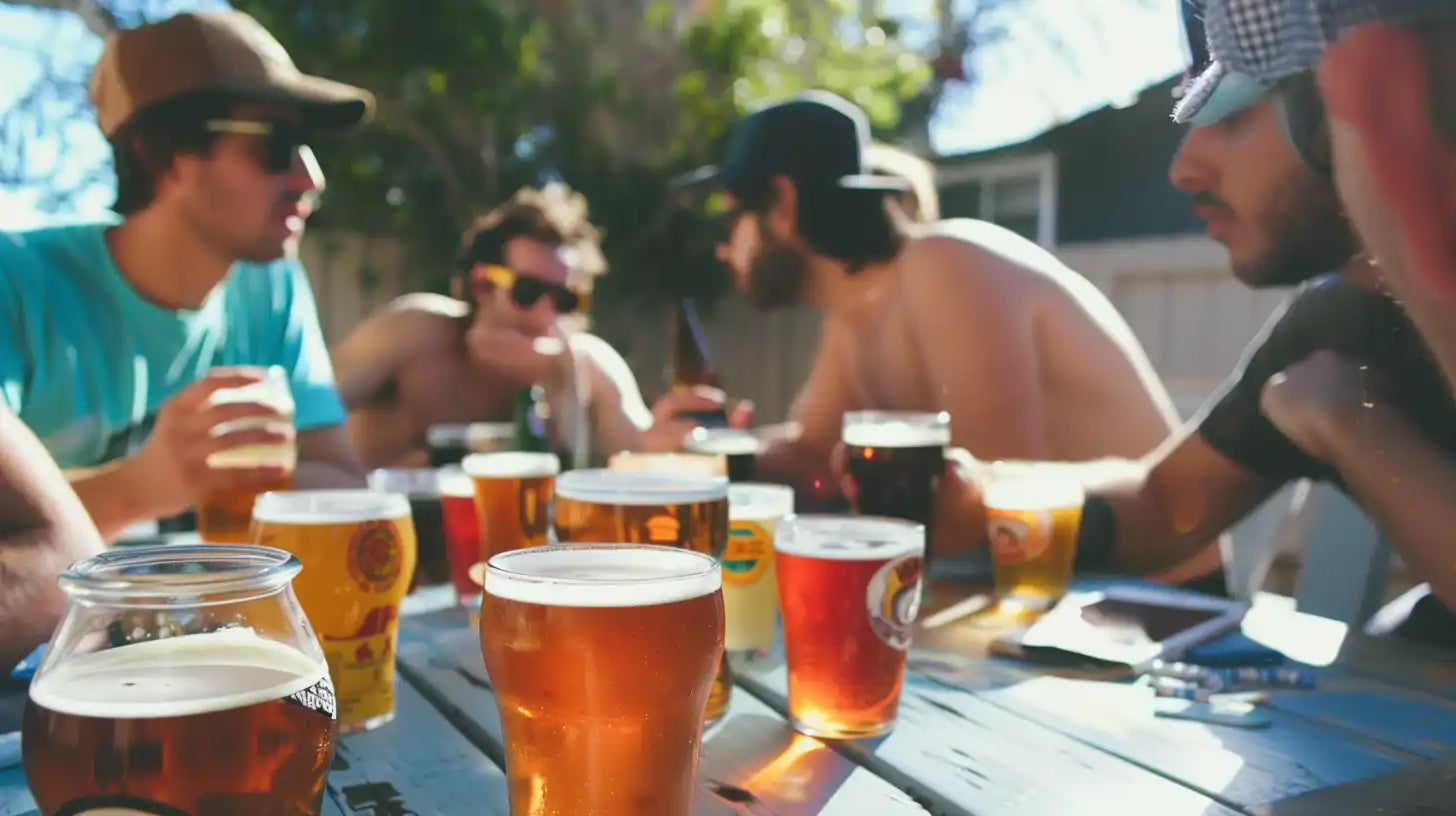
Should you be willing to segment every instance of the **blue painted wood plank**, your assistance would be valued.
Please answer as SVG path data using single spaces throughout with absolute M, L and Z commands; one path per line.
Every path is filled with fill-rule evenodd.
M 955 816 L 974 814 L 989 816 L 1084 813 L 1228 814 L 1238 813 L 1190 789 L 979 699 L 976 695 L 909 674 L 895 731 L 881 739 L 838 742 L 835 747 L 928 805 L 933 812 Z M 786 710 L 786 673 L 781 663 L 772 660 L 741 667 L 739 682 L 780 713 Z
M 727 716 L 705 734 L 700 773 L 701 786 L 693 807 L 696 816 L 743 816 L 772 813 L 776 816 L 896 816 L 928 813 L 909 796 L 819 741 L 794 733 L 781 716 L 741 689 L 736 689 Z M 400 667 L 443 712 L 491 754 L 500 758 L 502 741 L 499 714 L 480 653 L 477 633 L 467 627 L 463 613 L 452 610 L 403 619 L 401 626 Z
M 1254 816 L 1353 816 L 1357 814 L 1377 814 L 1381 816 L 1445 816 L 1456 812 L 1456 752 L 1437 760 L 1421 760 L 1413 762 L 1396 773 L 1313 792 L 1255 809 Z
M 23 769 L 18 765 L 0 770 L 0 816 L 30 816 L 36 813 L 34 800 L 29 791 Z
M 1392 689 L 1373 689 L 1353 691 L 1317 691 L 1277 693 L 1270 696 L 1269 707 L 1359 734 L 1422 756 L 1437 758 L 1456 751 L 1456 703 Z

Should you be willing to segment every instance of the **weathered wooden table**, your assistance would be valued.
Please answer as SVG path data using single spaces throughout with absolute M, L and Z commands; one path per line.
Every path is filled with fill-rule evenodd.
M 1297 613 L 1279 599 L 1267 598 L 1248 616 L 1243 633 L 1303 661 L 1322 666 L 1318 690 L 1274 693 L 1266 707 L 1273 722 L 1265 729 L 1250 730 L 1154 717 L 1152 700 L 1142 688 L 985 656 L 992 631 L 969 617 L 932 613 L 912 655 L 897 729 L 885 738 L 830 744 L 794 733 L 784 721 L 786 674 L 779 658 L 737 665 L 738 682 L 728 716 L 706 734 L 696 813 L 714 816 L 961 814 L 1344 814 L 1456 814 L 1456 656 L 1348 635 L 1338 623 Z M 480 655 L 477 635 L 442 587 L 412 595 L 400 626 L 398 718 L 377 731 L 343 737 L 330 779 L 326 814 L 369 816 L 508 813 L 501 734 L 495 701 Z M 0 816 L 31 816 L 35 811 L 19 765 L 0 768 Z M 17 728 L 24 691 L 13 689 L 0 698 L 0 734 Z M 937 587 L 941 607 L 967 594 L 967 587 Z

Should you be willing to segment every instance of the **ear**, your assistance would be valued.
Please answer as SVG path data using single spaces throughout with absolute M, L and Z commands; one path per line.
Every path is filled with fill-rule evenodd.
M 775 195 L 768 212 L 768 220 L 771 227 L 779 238 L 786 239 L 794 235 L 797 230 L 799 199 L 797 188 L 794 182 L 782 175 L 776 175 L 771 179 Z

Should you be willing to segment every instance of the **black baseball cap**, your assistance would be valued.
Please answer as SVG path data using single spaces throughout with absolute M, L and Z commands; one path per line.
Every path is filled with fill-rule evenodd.
M 674 179 L 673 188 L 712 187 L 741 190 L 745 184 L 766 180 L 775 175 L 784 175 L 800 186 L 884 192 L 908 190 L 909 184 L 900 178 L 864 173 L 863 149 L 870 144 L 870 130 L 866 114 L 859 108 L 831 92 L 806 91 L 786 101 L 761 108 L 745 116 L 730 134 L 724 160 L 718 165 L 706 166 Z

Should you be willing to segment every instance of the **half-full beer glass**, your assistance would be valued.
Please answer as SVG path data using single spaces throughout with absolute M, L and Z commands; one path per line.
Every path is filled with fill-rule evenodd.
M 755 478 L 757 457 L 763 446 L 762 441 L 751 431 L 743 429 L 717 428 L 707 428 L 699 427 L 690 433 L 684 443 L 685 448 L 692 453 L 721 456 L 725 457 L 727 474 L 731 482 L 752 482 Z
M 825 738 L 857 738 L 883 735 L 894 729 L 907 656 L 920 603 L 925 537 L 923 525 L 896 519 L 864 517 L 798 516 L 780 524 L 775 545 L 788 674 L 789 720 L 798 732 Z
M 497 698 L 504 735 L 511 812 L 523 816 L 689 816 L 699 757 L 703 712 L 723 650 L 723 616 L 718 563 L 709 556 L 678 548 L 636 545 L 575 545 L 516 550 L 496 555 L 487 564 L 481 627 L 482 652 Z
M 474 507 L 480 532 L 481 554 L 476 561 L 488 561 L 491 556 L 504 551 L 547 545 L 551 520 L 550 512 L 561 461 L 555 454 L 535 452 L 500 452 L 470 455 L 463 462 L 464 469 L 474 483 Z
M 1011 475 L 992 475 L 982 487 L 995 587 L 1000 603 L 1031 611 L 1046 610 L 1066 592 L 1071 582 L 1085 491 L 1079 482 L 1052 474 L 1018 471 Z
M 322 652 L 289 585 L 300 569 L 299 560 L 281 550 L 243 546 L 164 546 L 119 549 L 76 562 L 59 580 L 71 603 L 30 686 L 23 724 L 23 754 L 26 778 L 42 814 L 318 814 L 337 736 L 334 696 Z
M 693 473 L 671 474 L 583 468 L 563 474 L 557 480 L 554 521 L 557 540 L 562 543 L 644 543 L 680 547 L 721 558 L 726 546 L 728 526 L 728 484 L 727 477 Z M 706 707 L 706 721 L 711 723 L 721 718 L 726 711 L 732 690 L 732 679 L 725 656 Z
M 947 412 L 856 411 L 844 413 L 842 440 L 847 449 L 849 472 L 857 486 L 856 514 L 904 519 L 924 525 L 928 541 L 933 531 L 936 494 L 945 469 L 944 456 L 951 439 L 950 416 Z
M 319 490 L 269 493 L 259 497 L 254 513 L 254 542 L 292 552 L 304 566 L 293 586 L 323 649 L 338 699 L 340 731 L 372 729 L 393 719 L 395 704 L 395 659 L 399 605 L 406 592 L 416 565 L 416 539 L 407 498 L 402 494 L 360 490 Z
M 794 493 L 790 487 L 768 484 L 738 483 L 729 485 L 729 506 L 730 524 L 726 549 L 722 559 L 725 618 L 725 648 L 730 652 L 759 652 L 772 646 L 776 633 L 778 614 L 778 593 L 773 546 L 775 531 L 781 519 L 794 513 Z
M 246 543 L 249 539 L 251 514 L 256 497 L 263 492 L 290 489 L 297 458 L 295 440 L 275 445 L 244 445 L 216 452 L 208 458 L 208 464 L 215 468 L 238 468 L 277 464 L 285 465 L 286 474 L 274 483 L 212 491 L 202 496 L 197 505 L 197 523 L 199 536 L 209 543 Z M 255 402 L 271 405 L 283 415 L 282 419 L 245 419 L 219 424 L 212 433 L 219 434 L 265 427 L 276 422 L 293 423 L 294 403 L 286 373 L 280 366 L 269 367 L 263 382 L 215 391 L 210 400 L 212 404 Z

